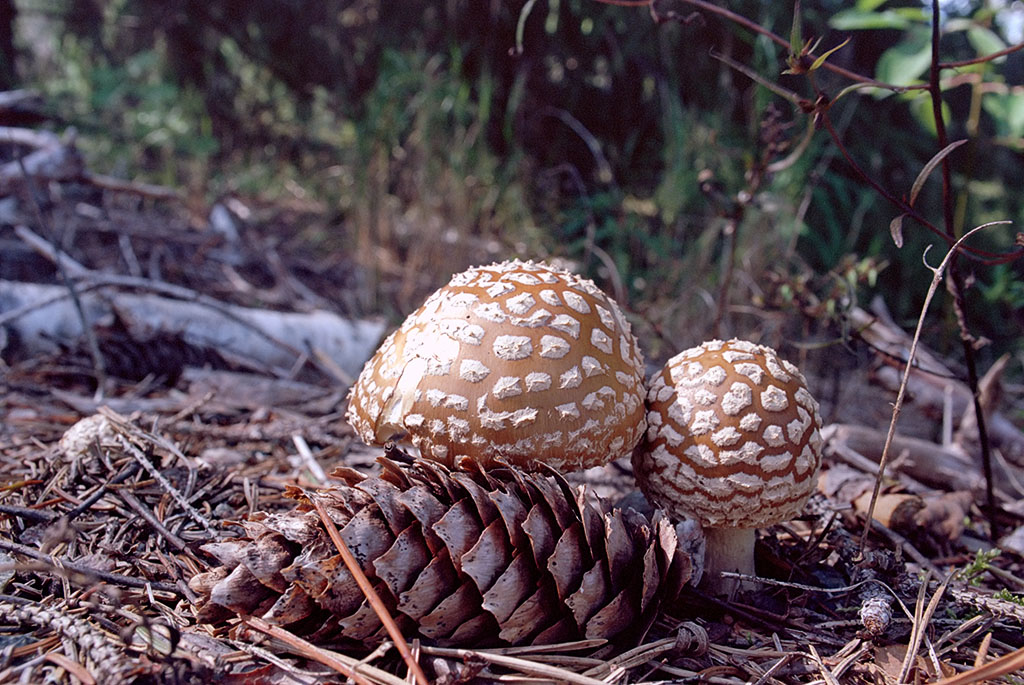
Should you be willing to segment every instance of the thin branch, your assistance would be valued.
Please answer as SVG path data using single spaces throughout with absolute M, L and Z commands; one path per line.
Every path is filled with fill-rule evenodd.
M 862 169 L 849 153 L 835 129 L 827 112 L 824 112 L 821 118 L 827 130 L 846 162 L 861 179 L 892 204 L 902 213 L 925 227 L 938 237 L 950 244 L 954 244 L 953 238 L 927 219 L 905 201 L 884 188 Z M 1010 262 L 1024 256 L 1024 250 L 1019 249 L 1011 252 L 1003 253 L 995 253 L 968 246 L 962 248 L 962 254 L 970 257 L 979 263 L 987 266 Z
M 943 259 L 939 266 L 933 269 L 933 277 L 924 301 L 907 358 L 908 362 L 905 367 L 893 409 L 890 424 L 880 459 L 871 500 L 866 516 L 866 520 L 859 544 L 859 552 L 863 553 L 872 524 L 874 511 L 895 433 L 896 425 L 901 412 L 910 375 L 912 369 L 925 319 L 925 315 L 949 262 L 965 240 L 976 232 L 993 225 L 1008 224 L 1010 221 L 995 221 L 975 227 L 954 243 Z
M 968 374 L 968 385 L 971 391 L 975 413 L 984 474 L 986 483 L 986 516 L 989 521 L 991 538 L 998 537 L 997 506 L 995 501 L 990 446 L 979 394 L 979 386 L 973 337 L 970 333 L 965 313 L 964 282 L 954 251 L 949 264 L 949 277 L 945 286 L 952 297 Z M 938 0 L 932 0 L 932 23 L 931 67 L 929 78 L 929 89 L 939 148 L 944 149 L 949 145 L 942 109 L 942 88 L 940 80 L 939 44 L 940 36 Z M 941 162 L 942 184 L 942 204 L 945 233 L 950 239 L 955 238 L 955 221 L 950 162 L 947 155 Z
M 358 662 L 355 667 L 340 655 L 318 647 L 284 629 L 279 626 L 273 625 L 260 618 L 252 616 L 242 618 L 243 622 L 257 631 L 262 632 L 286 644 L 299 654 L 305 657 L 329 667 L 360 685 L 372 685 L 372 682 L 361 675 L 357 672 Z
M 965 60 L 939 63 L 939 69 L 953 69 L 988 62 L 1024 49 L 1024 43 L 1019 43 L 993 53 L 986 55 Z
M 850 155 L 833 125 L 827 111 L 821 118 L 833 141 L 846 161 L 860 178 L 867 183 L 878 193 L 894 205 L 903 213 L 912 218 L 948 242 L 952 242 L 943 232 L 908 204 L 888 191 L 863 170 L 859 165 Z
M 168 530 L 164 524 L 160 521 L 152 510 L 151 510 L 127 489 L 119 489 L 117 492 L 132 509 L 140 516 L 162 537 L 172 546 L 179 551 L 185 551 L 188 545 L 178 536 Z
M 766 37 L 780 46 L 790 50 L 791 46 L 789 41 L 757 23 L 732 11 L 714 4 L 705 0 L 681 0 L 681 1 L 722 17 L 742 27 Z M 851 80 L 864 84 L 896 92 L 904 92 L 912 90 L 923 90 L 928 87 L 924 84 L 901 86 L 881 82 L 862 75 L 826 61 L 822 66 L 832 72 Z M 817 58 L 812 52 L 805 55 L 812 61 Z M 655 2 L 651 1 L 652 11 L 656 12 Z M 596 0 L 601 3 L 607 0 Z
M 29 557 L 49 567 L 55 572 L 59 573 L 68 571 L 115 585 L 119 585 L 139 589 L 151 588 L 158 591 L 169 593 L 178 596 L 182 594 L 179 588 L 173 584 L 156 581 L 150 581 L 138 576 L 127 576 L 108 572 L 93 568 L 77 562 L 48 555 L 26 546 L 0 538 L 0 548 L 13 553 Z
M 106 406 L 99 408 L 99 412 L 113 423 L 118 430 L 117 438 L 122 449 L 156 480 L 163 489 L 183 510 L 187 516 L 197 523 L 210 535 L 217 536 L 210 521 L 191 504 L 188 500 L 147 457 L 143 451 L 136 443 L 140 443 L 147 435 L 140 430 L 135 428 L 124 418 Z
M 468 661 L 478 660 L 509 668 L 518 670 L 529 675 L 542 678 L 546 681 L 569 683 L 576 685 L 605 685 L 607 681 L 580 674 L 555 666 L 490 651 L 455 648 L 432 647 L 424 645 L 421 648 L 425 654 L 452 658 Z

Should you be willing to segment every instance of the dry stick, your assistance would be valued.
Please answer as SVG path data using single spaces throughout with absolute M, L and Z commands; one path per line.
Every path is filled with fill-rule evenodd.
M 118 493 L 133 510 L 140 516 L 161 536 L 170 544 L 180 551 L 184 551 L 188 545 L 178 536 L 168 530 L 152 511 L 129 491 L 121 489 Z
M 921 585 L 921 594 L 915 608 L 915 612 L 911 636 L 904 661 L 897 679 L 897 683 L 905 683 L 915 659 L 917 652 L 926 633 L 926 628 L 934 613 L 952 578 L 950 574 L 939 586 L 926 607 L 921 611 L 923 604 L 923 597 L 928 584 L 927 574 Z
M 321 519 L 332 541 L 338 550 L 346 566 L 382 623 L 416 681 L 421 685 L 429 685 L 429 681 L 419 664 L 414 658 L 403 635 L 359 565 L 324 506 L 315 494 L 309 498 Z
M 45 510 L 35 509 L 27 507 L 0 504 L 0 515 L 15 517 L 38 523 L 49 523 L 61 515 Z
M 125 452 L 132 456 L 138 464 L 152 476 L 161 486 L 182 508 L 188 516 L 201 526 L 209 534 L 216 535 L 211 524 L 167 479 L 150 461 L 134 441 L 138 436 L 131 433 L 137 432 L 148 439 L 149 436 L 134 426 L 123 417 L 107 407 L 100 407 L 98 412 L 107 418 L 119 429 L 118 440 Z
M 901 381 L 893 408 L 890 424 L 880 459 L 872 496 L 866 515 L 865 525 L 858 546 L 858 554 L 862 555 L 872 526 L 873 516 L 895 432 L 897 422 L 902 409 L 910 374 L 916 354 L 927 310 L 942 278 L 943 273 L 952 256 L 959 250 L 962 243 L 973 234 L 985 228 L 995 225 L 1012 223 L 1008 221 L 996 221 L 980 225 L 972 229 L 954 243 L 937 268 L 931 268 L 924 259 L 927 254 L 927 247 L 922 258 L 927 268 L 933 272 L 933 277 L 926 295 L 914 334 Z
M 176 585 L 157 581 L 150 581 L 140 577 L 122 575 L 103 571 L 66 559 L 53 557 L 21 544 L 0 539 L 0 549 L 29 557 L 48 565 L 56 571 L 66 570 L 112 584 L 141 589 L 151 588 L 159 591 L 179 595 L 183 594 Z
M 253 616 L 241 618 L 243 622 L 253 628 L 285 643 L 297 651 L 301 655 L 325 665 L 361 685 L 373 685 L 371 681 L 360 675 L 352 665 L 341 659 L 338 655 L 318 647 L 280 627 L 268 623 L 263 619 Z
M 77 285 L 72 281 L 70 270 L 78 272 L 85 268 L 66 255 L 58 248 L 55 237 L 51 236 L 50 245 L 55 257 L 54 262 L 61 280 L 67 290 L 81 325 L 83 334 L 86 340 L 97 381 L 96 394 L 97 399 L 103 396 L 107 382 L 106 364 L 93 328 L 85 312 Z M 26 167 L 23 157 L 19 157 L 17 161 L 23 176 L 24 183 L 33 199 L 32 205 L 40 228 L 47 225 L 39 204 L 35 197 L 33 178 Z M 15 231 L 20 237 L 23 231 L 31 233 L 31 230 L 23 226 L 16 226 Z
M 216 535 L 211 524 L 167 479 L 146 457 L 144 453 L 129 440 L 123 436 L 119 436 L 122 448 L 136 460 L 184 510 L 187 515 L 202 527 L 209 534 Z M 106 407 L 101 407 L 101 411 Z
M 110 486 L 120 484 L 137 473 L 140 467 L 137 461 L 127 465 L 124 469 L 109 480 L 100 484 L 98 488 L 77 506 L 65 515 L 69 522 L 75 519 L 83 512 L 87 510 L 108 492 Z
M 128 193 L 157 199 L 183 201 L 185 198 L 181 192 L 168 187 L 145 183 L 129 181 L 105 175 L 85 171 L 82 175 L 83 180 L 104 190 L 123 193 Z
M 17 308 L 9 310 L 0 314 L 0 326 L 16 320 L 55 303 L 63 301 L 70 298 L 69 294 L 64 291 L 59 294 L 42 298 L 36 301 L 27 303 Z M 79 286 L 79 293 L 82 294 L 88 291 L 100 289 L 107 286 L 101 283 L 94 283 Z
M 1024 43 L 1019 43 L 989 54 L 965 60 L 940 63 L 939 69 L 952 69 L 989 62 L 1001 57 L 1014 53 L 1024 48 Z
M 508 668 L 517 669 L 521 672 L 558 682 L 569 683 L 576 685 L 607 685 L 606 681 L 579 674 L 569 670 L 516 657 L 491 652 L 466 649 L 422 646 L 422 650 L 425 654 L 469 660 L 477 659 Z
M 1024 668 L 1024 648 L 1020 648 L 989 663 L 972 669 L 963 673 L 938 681 L 933 685 L 968 685 L 1015 673 L 1020 673 Z
M 55 257 L 54 262 L 61 281 L 67 290 L 81 325 L 83 334 L 86 340 L 96 377 L 97 385 L 95 394 L 97 400 L 104 395 L 107 382 L 106 364 L 93 327 L 86 314 L 77 285 L 72 279 L 71 270 L 78 271 L 84 268 L 65 254 L 56 244 L 56 238 L 52 237 L 50 243 Z M 21 157 L 18 161 L 21 167 L 25 182 L 33 198 L 37 195 L 32 190 L 33 183 Z M 39 203 L 33 199 L 33 206 L 37 220 L 42 228 L 46 224 Z M 23 231 L 31 233 L 31 230 L 24 226 L 16 226 L 15 231 L 20 236 Z
M 986 487 L 986 516 L 989 520 L 990 536 L 994 541 L 998 536 L 997 507 L 994 494 L 992 462 L 988 437 L 978 389 L 978 376 L 972 336 L 969 331 L 965 315 L 963 294 L 964 282 L 954 253 L 949 266 L 949 278 L 947 282 L 947 290 L 952 296 L 968 373 L 968 384 L 972 395 Z M 941 150 L 949 145 L 942 110 L 942 90 L 940 82 L 941 65 L 939 61 L 940 17 L 938 0 L 932 0 L 931 66 L 928 87 L 936 127 L 937 141 Z M 944 156 L 941 163 L 943 219 L 946 233 L 950 238 L 955 237 L 951 173 L 948 156 Z

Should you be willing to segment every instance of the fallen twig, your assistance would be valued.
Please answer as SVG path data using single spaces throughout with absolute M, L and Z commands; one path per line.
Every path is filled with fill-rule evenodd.
M 357 562 L 330 516 L 314 493 L 309 498 L 321 519 L 325 528 L 352 576 L 384 626 L 417 683 L 421 685 L 428 685 L 429 681 L 426 677 L 420 665 L 413 656 L 405 639 L 397 625 Z
M 64 569 L 78 574 L 112 584 L 141 589 L 151 589 L 175 595 L 182 595 L 181 590 L 174 584 L 152 581 L 136 576 L 128 576 L 107 572 L 76 562 L 67 559 L 57 558 L 21 544 L 5 540 L 0 536 L 0 548 L 16 554 L 26 556 L 41 562 L 53 572 L 58 573 Z
M 245 624 L 285 643 L 301 655 L 312 660 L 325 665 L 344 675 L 360 685 L 373 685 L 373 683 L 361 674 L 358 670 L 367 669 L 373 669 L 375 676 L 385 675 L 389 677 L 378 681 L 391 685 L 406 685 L 405 681 L 395 678 L 384 672 L 365 665 L 356 660 L 319 647 L 278 626 L 270 624 L 258 617 L 251 616 L 241 619 Z M 423 685 L 427 685 L 427 681 L 423 680 Z

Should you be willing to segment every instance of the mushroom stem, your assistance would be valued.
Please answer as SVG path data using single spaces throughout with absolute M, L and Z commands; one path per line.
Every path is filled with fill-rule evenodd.
M 721 573 L 726 571 L 749 575 L 755 575 L 754 560 L 755 528 L 713 528 L 707 527 L 705 533 L 707 546 L 703 579 L 701 583 L 702 587 L 712 595 L 730 595 L 739 590 L 746 589 L 751 585 L 742 583 L 739 579 L 722 577 Z

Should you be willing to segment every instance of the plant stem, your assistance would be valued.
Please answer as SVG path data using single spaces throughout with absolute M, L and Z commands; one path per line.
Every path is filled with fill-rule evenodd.
M 742 583 L 739 579 L 721 577 L 721 572 L 734 572 L 749 576 L 755 575 L 754 554 L 756 531 L 752 528 L 716 528 L 706 527 L 704 531 L 707 545 L 703 578 L 701 582 L 702 588 L 710 594 L 719 596 L 730 595 L 736 590 L 742 589 Z
M 968 329 L 963 298 L 964 282 L 955 250 L 949 264 L 949 277 L 946 282 L 947 290 L 952 297 L 968 374 L 968 385 L 971 391 L 976 418 L 983 468 L 986 484 L 986 513 L 990 527 L 990 534 L 993 539 L 998 538 L 997 511 L 994 495 L 990 448 L 978 388 L 978 378 L 973 338 Z M 940 29 L 939 22 L 939 0 L 932 0 L 931 28 L 932 32 L 931 59 L 928 90 L 930 94 L 939 148 L 944 149 L 948 144 L 948 137 L 945 127 L 942 109 L 942 92 L 940 80 L 942 65 L 939 58 Z M 950 240 L 956 240 L 954 217 L 954 200 L 952 190 L 950 163 L 947 155 L 941 162 L 942 188 L 942 207 L 945 232 Z

